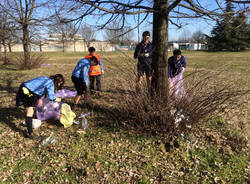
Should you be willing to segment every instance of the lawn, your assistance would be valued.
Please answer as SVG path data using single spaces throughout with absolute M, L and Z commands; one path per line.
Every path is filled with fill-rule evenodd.
M 14 65 L 0 66 L 0 166 L 0 183 L 146 183 L 248 183 L 250 170 L 249 163 L 250 158 L 249 151 L 250 126 L 249 121 L 249 93 L 238 100 L 243 104 L 237 109 L 229 110 L 228 116 L 220 116 L 202 124 L 203 134 L 192 134 L 178 137 L 179 147 L 166 152 L 164 144 L 159 137 L 136 132 L 119 126 L 119 122 L 109 112 L 114 112 L 119 103 L 112 89 L 114 85 L 118 85 L 122 88 L 126 88 L 126 84 L 116 84 L 116 79 L 125 77 L 124 72 L 136 73 L 136 62 L 133 58 L 133 52 L 114 52 L 110 53 L 99 53 L 105 68 L 105 73 L 102 79 L 102 88 L 104 92 L 100 95 L 95 95 L 90 97 L 91 108 L 78 107 L 75 114 L 80 115 L 83 111 L 92 113 L 88 118 L 88 128 L 83 132 L 77 124 L 66 129 L 57 121 L 43 121 L 42 126 L 35 130 L 36 134 L 46 137 L 54 132 L 57 141 L 47 146 L 41 146 L 38 141 L 31 140 L 24 138 L 22 133 L 25 128 L 21 125 L 25 117 L 25 108 L 15 109 L 15 94 L 21 82 L 43 75 L 49 76 L 61 72 L 66 78 L 65 88 L 74 90 L 71 80 L 71 73 L 78 60 L 87 53 L 43 53 L 46 63 L 51 65 L 31 70 L 21 71 Z M 188 63 L 185 76 L 195 70 L 210 72 L 219 72 L 218 78 L 226 81 L 237 89 L 249 89 L 250 83 L 250 52 L 205 52 L 187 51 L 183 53 Z M 63 100 L 69 104 L 73 104 L 73 98 Z M 51 130 L 48 125 L 54 125 Z

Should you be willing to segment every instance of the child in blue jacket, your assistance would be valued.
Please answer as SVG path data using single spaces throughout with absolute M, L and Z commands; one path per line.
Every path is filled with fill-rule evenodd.
M 54 94 L 54 92 L 62 87 L 64 83 L 64 79 L 63 75 L 59 74 L 54 75 L 49 77 L 43 76 L 32 79 L 21 84 L 16 95 L 16 106 L 19 107 L 22 103 L 26 109 L 26 118 L 27 132 L 26 136 L 29 138 L 35 138 L 32 134 L 33 130 L 32 129 L 32 120 L 34 113 L 34 108 L 37 106 L 42 106 L 42 101 L 40 98 L 44 95 L 48 95 L 48 97 L 51 101 L 56 100 L 56 98 Z
M 77 92 L 77 94 L 74 100 L 74 104 L 72 108 L 73 109 L 75 109 L 80 100 L 81 97 L 84 93 L 84 103 L 87 104 L 88 98 L 87 88 L 88 84 L 88 75 L 91 64 L 92 63 L 97 63 L 98 61 L 96 57 L 94 56 L 93 56 L 89 58 L 84 58 L 79 61 L 78 62 L 72 73 L 72 77 L 71 78 Z

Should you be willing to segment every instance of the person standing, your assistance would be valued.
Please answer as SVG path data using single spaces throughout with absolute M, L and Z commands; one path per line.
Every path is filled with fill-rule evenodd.
M 104 74 L 104 68 L 99 55 L 95 53 L 97 52 L 96 51 L 94 47 L 91 47 L 88 49 L 89 53 L 85 58 L 90 58 L 94 56 L 97 58 L 97 63 L 93 63 L 90 67 L 89 72 L 90 87 L 90 91 L 92 95 L 93 94 L 95 90 L 94 86 L 95 80 L 96 82 L 96 87 L 98 92 L 101 92 L 101 75 Z
M 143 39 L 142 40 L 136 47 L 134 54 L 134 58 L 137 59 L 138 59 L 137 70 L 138 74 L 137 85 L 137 89 L 139 89 L 139 87 L 142 82 L 144 74 L 145 72 L 146 76 L 147 84 L 148 88 L 150 88 L 152 77 L 152 44 L 150 41 L 150 33 L 149 31 L 145 31 L 142 35 Z
M 170 94 L 174 93 L 175 98 L 178 100 L 182 98 L 185 94 L 185 92 L 183 82 L 183 74 L 186 67 L 186 62 L 185 57 L 181 54 L 181 50 L 177 49 L 173 51 L 173 56 L 171 56 L 168 60 L 168 72 L 169 86 Z

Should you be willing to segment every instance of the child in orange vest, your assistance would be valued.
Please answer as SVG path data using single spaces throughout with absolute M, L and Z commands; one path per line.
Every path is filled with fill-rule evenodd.
M 95 79 L 96 81 L 96 83 L 97 91 L 101 92 L 101 75 L 104 74 L 104 68 L 99 55 L 94 52 L 96 51 L 94 47 L 91 47 L 88 49 L 89 53 L 85 58 L 92 58 L 90 57 L 94 56 L 96 57 L 98 62 L 94 64 L 91 65 L 89 70 L 89 74 L 90 86 L 90 90 L 91 94 L 93 94 L 95 90 L 94 87 Z

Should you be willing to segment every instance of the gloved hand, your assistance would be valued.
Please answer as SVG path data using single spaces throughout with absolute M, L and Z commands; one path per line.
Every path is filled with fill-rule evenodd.
M 104 70 L 102 70 L 102 74 L 104 74 Z
M 182 69 L 184 73 L 185 68 L 183 66 Z
M 149 53 L 145 53 L 144 55 L 145 57 L 149 57 Z

